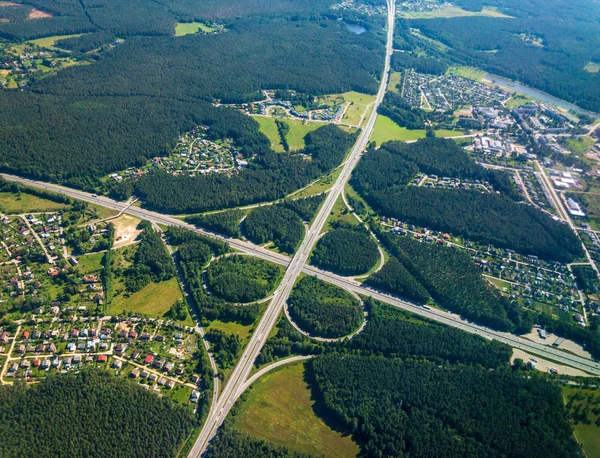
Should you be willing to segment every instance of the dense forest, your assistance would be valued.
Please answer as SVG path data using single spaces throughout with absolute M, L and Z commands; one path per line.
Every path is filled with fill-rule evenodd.
M 239 336 L 227 333 L 218 329 L 209 329 L 205 337 L 208 342 L 210 342 L 212 348 L 211 350 L 219 367 L 223 370 L 230 368 L 235 364 L 239 353 L 243 347 Z
M 248 256 L 235 255 L 222 258 L 210 264 L 206 272 L 206 280 L 209 290 L 219 297 L 229 302 L 238 303 L 250 303 L 266 297 L 276 286 L 282 275 L 282 268 L 270 262 Z
M 386 248 L 426 289 L 438 304 L 466 318 L 495 329 L 528 332 L 533 324 L 531 318 L 523 313 L 519 305 L 505 298 L 483 279 L 480 271 L 468 254 L 455 248 L 429 243 L 420 242 L 410 238 L 396 235 L 388 232 L 381 232 L 378 236 Z
M 238 237 L 240 234 L 239 228 L 240 222 L 245 215 L 245 211 L 234 209 L 226 211 L 203 215 L 188 217 L 187 222 L 191 223 L 214 232 L 233 237 Z
M 294 253 L 298 245 L 304 236 L 305 228 L 299 215 L 295 212 L 282 204 L 276 204 L 259 207 L 253 210 L 244 221 L 243 226 L 243 233 L 249 240 L 257 244 L 262 244 L 271 241 L 276 248 L 281 251 L 290 254 Z
M 171 258 L 166 250 L 159 234 L 152 227 L 151 223 L 145 221 L 139 224 L 143 230 L 139 237 L 140 241 L 136 249 L 131 267 L 125 272 L 127 290 L 131 292 L 139 291 L 151 282 L 159 282 L 167 280 L 171 278 L 175 275 L 175 268 Z
M 391 119 L 399 126 L 414 130 L 426 128 L 426 112 L 418 108 L 413 108 L 410 104 L 406 103 L 400 95 L 392 92 L 388 92 L 378 109 L 378 113 Z
M 18 382 L 11 386 L 0 386 L 0 437 L 0 455 L 4 457 L 46 457 L 55 456 L 92 457 L 125 456 L 129 457 L 174 456 L 197 424 L 193 414 L 187 409 L 173 404 L 171 400 L 157 397 L 136 384 L 126 381 L 107 372 L 92 370 L 75 374 L 71 373 L 51 376 L 40 383 L 27 386 Z
M 219 256 L 229 252 L 229 246 L 221 241 L 197 234 L 191 231 L 176 227 L 170 227 L 167 233 L 170 243 L 178 247 L 176 259 L 180 267 L 186 284 L 189 289 L 191 302 L 198 311 L 201 318 L 211 321 L 217 319 L 224 321 L 235 321 L 247 325 L 253 324 L 260 315 L 260 305 L 237 307 L 216 296 L 207 293 L 202 282 L 203 272 L 213 255 Z
M 477 366 L 441 365 L 424 361 L 401 360 L 370 356 L 344 356 L 332 354 L 315 358 L 308 363 L 313 387 L 327 410 L 353 431 L 353 437 L 360 445 L 364 456 L 402 456 L 425 457 L 494 456 L 528 457 L 533 456 L 572 457 L 583 456 L 566 417 L 560 388 L 538 377 L 529 377 L 506 368 L 493 371 Z
M 387 292 L 408 300 L 414 301 L 421 304 L 425 304 L 430 300 L 430 296 L 427 291 L 410 273 L 397 259 L 392 257 L 386 262 L 381 270 L 370 275 L 366 282 L 366 284 L 376 289 Z
M 351 227 L 350 226 L 336 228 L 326 233 L 318 242 L 311 256 L 310 263 L 319 267 L 342 275 L 349 276 L 361 274 L 366 274 L 370 269 L 374 267 L 379 260 L 378 246 L 376 242 L 370 235 L 368 231 L 361 226 L 357 227 Z
M 309 183 L 323 174 L 327 173 L 340 164 L 354 141 L 355 135 L 350 134 L 333 125 L 327 125 L 305 135 L 306 149 L 302 152 L 313 160 L 308 161 L 296 154 L 280 154 L 265 149 L 253 159 L 251 166 L 232 176 L 213 174 L 195 177 L 185 175 L 176 177 L 162 172 L 146 174 L 135 183 L 135 193 L 144 199 L 147 206 L 164 212 L 185 213 L 197 213 L 279 199 Z
M 324 282 L 314 277 L 304 277 L 298 281 L 288 299 L 289 313 L 296 324 L 303 330 L 314 336 L 329 338 L 338 338 L 350 334 L 360 326 L 363 320 L 363 313 L 359 301 L 349 293 L 333 285 Z
M 476 164 L 453 141 L 434 138 L 429 138 L 409 145 L 396 142 L 386 143 L 382 148 L 370 151 L 359 164 L 352 177 L 351 184 L 375 210 L 383 215 L 436 230 L 453 233 L 469 239 L 503 248 L 511 248 L 523 254 L 529 254 L 563 262 L 569 262 L 582 255 L 581 243 L 568 227 L 533 207 L 515 202 L 518 195 L 511 180 L 504 174 L 486 170 Z M 502 194 L 456 189 L 436 189 L 412 186 L 406 186 L 418 171 L 441 176 L 476 179 L 486 179 Z

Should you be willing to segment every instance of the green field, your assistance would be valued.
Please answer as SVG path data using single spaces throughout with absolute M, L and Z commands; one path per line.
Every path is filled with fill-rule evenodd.
M 394 72 L 391 72 L 388 86 L 388 90 L 389 92 L 400 93 L 400 88 L 396 87 L 401 83 L 402 77 L 402 73 L 393 71 Z
M 67 204 L 58 203 L 29 194 L 23 193 L 18 194 L 9 192 L 0 192 L 0 212 L 7 214 L 34 212 L 44 212 L 57 211 L 66 208 Z
M 175 30 L 175 36 L 180 37 L 178 36 L 183 36 L 193 34 L 200 32 L 209 33 L 214 32 L 216 29 L 199 22 L 192 22 L 190 23 L 177 23 Z
M 333 229 L 331 225 L 334 222 L 338 222 L 340 221 L 357 227 L 360 223 L 353 214 L 347 207 L 343 201 L 341 195 L 336 202 L 324 227 L 322 231 L 324 233 L 329 231 Z
M 236 335 L 241 339 L 243 346 L 249 341 L 254 325 L 247 325 L 247 326 L 234 322 L 225 322 L 218 320 L 210 321 L 210 325 L 206 327 L 207 331 L 211 329 L 217 329 L 228 334 L 232 335 Z
M 242 402 L 237 413 L 234 417 L 234 427 L 250 435 L 288 448 L 294 451 L 314 456 L 336 457 L 343 458 L 358 456 L 359 448 L 350 437 L 333 430 L 315 412 L 310 390 L 304 379 L 304 364 L 286 366 L 264 376 L 255 383 Z
M 508 109 L 512 109 L 517 108 L 520 106 L 530 103 L 531 100 L 524 96 L 523 95 L 515 94 L 505 103 L 505 107 Z
M 354 126 L 358 126 L 363 116 L 365 117 L 368 110 L 375 100 L 375 96 L 360 93 L 353 91 L 341 94 L 345 102 L 350 102 L 351 104 L 348 108 L 343 118 L 343 121 Z
M 265 134 L 271 143 L 271 147 L 274 151 L 279 152 L 284 152 L 284 150 L 275 121 L 275 118 L 266 117 L 262 116 L 251 116 L 260 124 L 260 131 Z
M 578 422 L 573 425 L 575 435 L 578 441 L 582 446 L 586 455 L 591 458 L 600 456 L 600 427 L 594 423 L 599 420 L 600 416 L 595 414 L 591 410 L 597 408 L 600 401 L 600 392 L 597 390 L 585 390 L 577 387 L 567 386 L 563 386 L 563 397 L 567 403 L 570 395 L 578 395 L 583 399 L 574 400 L 574 406 L 591 407 L 590 412 L 588 413 L 587 418 L 590 424 L 586 424 L 582 422 Z
M 481 70 L 476 68 L 464 66 L 457 66 L 449 68 L 447 73 L 465 78 L 474 80 L 478 81 L 482 79 L 485 73 Z
M 135 311 L 153 317 L 162 317 L 176 301 L 183 298 L 177 278 L 159 283 L 151 283 L 139 291 L 134 293 L 127 297 L 123 294 L 114 297 L 109 307 L 108 313 L 112 315 L 117 315 L 127 311 Z M 189 316 L 185 324 L 194 324 Z
M 423 19 L 446 18 L 446 19 L 460 17 L 470 17 L 479 16 L 501 18 L 514 18 L 499 12 L 496 8 L 490 7 L 483 7 L 482 11 L 478 12 L 468 11 L 456 6 L 451 6 L 443 8 L 436 11 L 428 12 L 407 12 L 402 15 L 404 18 L 411 19 Z
M 568 139 L 564 142 L 563 146 L 572 153 L 581 155 L 582 154 L 587 154 L 592 147 L 593 147 L 595 143 L 594 139 L 587 137 L 579 137 L 575 139 Z
M 378 146 L 388 141 L 398 140 L 399 141 L 414 141 L 426 137 L 426 130 L 410 130 L 403 127 L 399 127 L 396 123 L 389 118 L 378 114 L 371 140 L 377 143 Z M 463 135 L 461 131 L 437 130 L 435 136 L 449 138 Z
M 301 150 L 305 147 L 304 138 L 307 134 L 325 125 L 324 123 L 310 122 L 305 123 L 304 121 L 293 119 L 283 119 L 283 121 L 289 125 L 290 129 L 286 137 L 291 151 Z M 260 125 L 260 129 L 270 140 L 272 149 L 277 152 L 282 152 L 284 151 L 275 121 L 276 118 L 260 116 L 252 116 Z
M 80 36 L 84 34 L 71 34 L 73 35 L 68 35 L 54 36 L 48 37 L 32 40 L 29 41 L 41 47 L 50 48 L 54 46 L 57 41 L 64 39 L 72 38 Z
M 77 258 L 78 262 L 79 260 L 78 271 L 82 274 L 87 274 L 96 273 L 102 270 L 102 259 L 105 253 L 94 253 L 92 254 L 84 255 Z
M 511 290 L 511 284 L 503 280 L 502 279 L 485 276 L 485 279 L 502 292 L 510 292 Z

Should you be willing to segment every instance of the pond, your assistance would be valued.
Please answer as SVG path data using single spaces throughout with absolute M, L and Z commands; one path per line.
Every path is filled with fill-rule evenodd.
M 346 28 L 353 33 L 359 35 L 365 32 L 366 32 L 366 28 L 358 24 L 348 23 L 346 23 Z

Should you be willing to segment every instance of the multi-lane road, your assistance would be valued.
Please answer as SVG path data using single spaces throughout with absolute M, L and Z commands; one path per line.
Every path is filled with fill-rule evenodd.
M 157 224 L 180 226 L 208 235 L 226 240 L 234 249 L 287 267 L 284 277 L 252 336 L 240 359 L 218 399 L 213 404 L 201 433 L 190 452 L 189 457 L 200 457 L 229 411 L 248 385 L 249 376 L 255 360 L 265 343 L 281 312 L 299 274 L 303 272 L 364 296 L 370 296 L 381 301 L 422 316 L 489 339 L 494 339 L 524 351 L 600 376 L 600 364 L 589 359 L 507 333 L 498 332 L 466 322 L 457 316 L 441 310 L 424 308 L 368 288 L 351 279 L 343 277 L 306 265 L 309 256 L 330 213 L 367 145 L 374 127 L 377 114 L 377 108 L 382 101 L 387 87 L 392 51 L 395 7 L 392 1 L 388 0 L 388 10 L 387 39 L 384 71 L 374 107 L 359 137 L 311 227 L 307 229 L 305 237 L 299 249 L 293 258 L 278 254 L 244 241 L 224 238 L 201 230 L 176 218 L 80 191 L 53 184 L 34 181 L 2 173 L 5 179 L 69 196 L 147 220 Z

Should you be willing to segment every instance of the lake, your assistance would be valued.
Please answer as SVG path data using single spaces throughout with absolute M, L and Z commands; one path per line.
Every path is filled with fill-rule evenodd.
M 358 24 L 346 23 L 346 28 L 353 33 L 359 35 L 365 32 L 366 32 L 366 28 Z
M 515 81 L 496 75 L 485 73 L 483 78 L 495 84 L 526 95 L 539 100 L 567 110 L 572 110 L 578 113 L 594 118 L 599 118 L 600 114 L 585 110 L 575 105 L 557 98 L 539 90 L 530 87 L 519 82 Z

